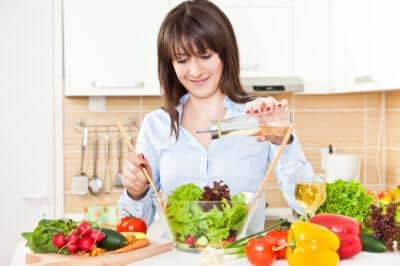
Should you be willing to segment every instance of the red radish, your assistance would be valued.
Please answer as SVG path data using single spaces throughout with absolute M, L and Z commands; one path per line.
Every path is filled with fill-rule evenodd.
M 66 240 L 63 234 L 59 233 L 56 233 L 52 238 L 52 243 L 55 247 L 60 248 L 61 248 L 66 244 Z
M 190 245 L 194 245 L 195 241 L 195 238 L 192 236 L 188 236 L 185 240 L 185 244 Z
M 89 237 L 93 239 L 96 242 L 94 243 L 98 243 L 100 242 L 104 239 L 105 235 L 105 233 L 99 230 L 91 230 L 91 233 Z
M 94 239 L 93 239 L 89 237 L 83 237 L 79 242 L 78 244 L 81 251 L 89 251 L 93 248 L 95 243 Z
M 67 236 L 67 243 L 70 244 L 77 244 L 79 241 L 79 236 L 77 231 L 74 231 L 70 232 Z
M 82 236 L 91 230 L 91 228 L 90 224 L 86 221 L 81 221 L 81 223 L 79 224 L 77 229 L 80 236 Z
M 77 251 L 78 253 L 79 247 L 78 249 L 78 244 L 71 244 L 67 246 L 68 251 L 72 254 L 76 253 Z
M 228 237 L 227 241 L 231 243 L 236 241 L 236 236 L 234 235 L 232 235 Z
M 82 235 L 80 236 L 82 237 L 90 237 L 93 229 L 89 229 Z

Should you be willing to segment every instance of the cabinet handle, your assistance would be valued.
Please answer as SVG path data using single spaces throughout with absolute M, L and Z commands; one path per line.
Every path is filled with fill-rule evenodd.
M 372 75 L 366 75 L 364 76 L 358 76 L 354 78 L 354 82 L 357 84 L 361 84 L 372 83 L 376 81 L 377 80 L 374 80 Z
M 125 89 L 140 88 L 144 88 L 144 81 L 110 81 L 94 80 L 92 83 L 92 87 L 95 88 L 115 89 Z
M 241 71 L 255 71 L 259 68 L 258 64 L 242 64 L 240 68 Z
M 22 199 L 26 201 L 48 201 L 49 199 L 50 198 L 42 194 L 26 194 L 24 195 L 23 195 Z

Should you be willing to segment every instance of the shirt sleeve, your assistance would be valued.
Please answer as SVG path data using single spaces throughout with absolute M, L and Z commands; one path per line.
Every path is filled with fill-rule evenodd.
M 119 214 L 120 218 L 121 217 L 130 215 L 142 218 L 148 226 L 153 222 L 156 209 L 154 193 L 151 188 L 146 192 L 143 198 L 139 200 L 135 200 L 130 197 L 125 188 L 118 202 Z M 151 167 L 153 180 L 157 189 L 160 189 L 159 175 L 158 158 L 155 148 L 151 140 L 151 136 L 155 129 L 150 120 L 148 115 L 146 116 L 141 125 L 137 139 L 135 151 L 138 153 L 143 153 L 144 157 L 148 160 Z
M 290 207 L 300 214 L 304 214 L 303 208 L 296 202 L 295 195 L 295 180 L 296 174 L 300 174 L 311 175 L 313 174 L 313 169 L 310 163 L 306 159 L 302 150 L 301 145 L 299 141 L 297 136 L 293 133 L 293 139 L 292 143 L 286 145 L 284 150 L 281 156 L 275 169 L 275 174 L 277 178 L 277 182 L 283 194 L 285 199 Z M 273 160 L 280 146 L 271 143 L 269 154 L 269 162 Z

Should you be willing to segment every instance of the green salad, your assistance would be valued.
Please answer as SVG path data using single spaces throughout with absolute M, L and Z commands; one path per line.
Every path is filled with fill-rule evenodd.
M 244 194 L 229 196 L 229 187 L 220 181 L 214 183 L 214 187 L 204 187 L 204 190 L 192 183 L 183 185 L 174 190 L 168 198 L 168 203 L 166 211 L 170 226 L 178 246 L 182 246 L 192 248 L 201 248 L 206 246 L 221 247 L 225 244 L 236 240 L 236 237 L 244 224 L 248 209 Z

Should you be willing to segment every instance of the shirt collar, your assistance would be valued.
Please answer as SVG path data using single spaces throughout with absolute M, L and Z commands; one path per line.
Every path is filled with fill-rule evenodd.
M 189 93 L 185 93 L 179 100 L 179 102 L 177 106 L 176 105 L 176 110 L 180 113 L 182 113 L 183 109 L 183 107 L 188 100 L 189 100 L 190 95 Z M 233 111 L 235 107 L 235 102 L 231 100 L 228 96 L 225 95 L 224 102 L 224 106 L 227 110 L 228 111 Z

